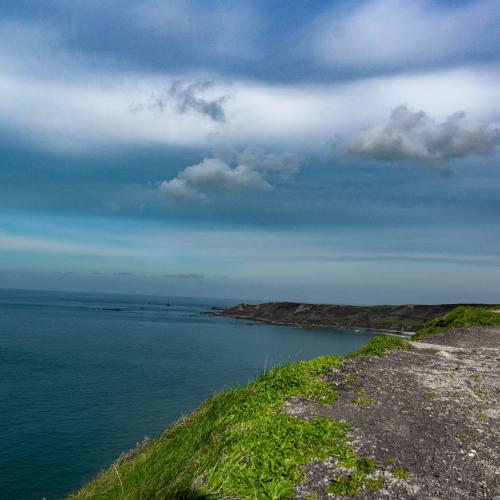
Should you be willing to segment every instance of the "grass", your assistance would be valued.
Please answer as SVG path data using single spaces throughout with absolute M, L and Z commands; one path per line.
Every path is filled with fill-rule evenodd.
M 392 469 L 391 472 L 394 477 L 405 480 L 409 479 L 409 478 L 411 475 L 410 471 L 406 469 Z
M 391 351 L 398 350 L 405 350 L 410 349 L 410 345 L 408 341 L 400 337 L 392 336 L 377 336 L 372 338 L 370 342 L 353 353 L 349 355 L 349 357 L 364 356 L 381 356 Z
M 368 459 L 359 459 L 350 443 L 348 424 L 321 418 L 307 421 L 283 413 L 285 401 L 295 396 L 311 398 L 321 403 L 333 403 L 336 397 L 331 386 L 322 379 L 344 360 L 338 356 L 323 356 L 310 361 L 303 361 L 284 367 L 274 368 L 247 386 L 230 390 L 211 398 L 190 415 L 181 419 L 161 436 L 130 452 L 124 460 L 120 460 L 73 496 L 77 499 L 194 498 L 293 498 L 294 487 L 305 479 L 305 465 L 314 460 L 323 460 L 334 457 L 340 466 L 355 469 L 355 474 L 347 481 L 349 489 L 374 488 L 377 483 L 367 477 L 373 465 Z M 382 355 L 390 350 L 407 348 L 407 342 L 397 337 L 375 337 L 355 355 Z
M 377 491 L 383 487 L 385 481 L 383 477 L 372 478 L 368 476 L 374 473 L 377 468 L 376 461 L 372 458 L 364 457 L 357 460 L 355 466 L 345 474 L 340 474 L 336 476 L 331 484 L 326 489 L 327 493 L 344 496 L 358 496 L 363 490 L 372 491 Z
M 434 319 L 417 331 L 416 335 L 413 336 L 412 340 L 421 340 L 428 336 L 448 329 L 461 327 L 484 326 L 500 326 L 500 314 L 493 311 L 495 307 L 479 307 L 459 306 L 447 314 L 439 318 Z M 495 308 L 500 309 L 500 306 Z
M 372 406 L 377 403 L 376 399 L 367 394 L 366 390 L 363 388 L 361 388 L 357 390 L 356 394 L 356 398 L 353 402 L 359 406 L 369 407 Z
M 182 419 L 158 439 L 132 453 L 130 458 L 104 472 L 74 497 L 80 499 L 99 498 L 285 498 L 292 495 L 294 485 L 303 479 L 304 465 L 314 459 L 323 460 L 332 456 L 348 466 L 357 459 L 346 434 L 350 428 L 347 424 L 320 418 L 310 422 L 287 415 L 282 411 L 285 400 L 294 396 L 310 397 L 322 402 L 333 402 L 335 395 L 322 378 L 340 363 L 342 358 L 335 356 L 325 356 L 313 360 L 271 370 L 250 385 L 220 394 L 207 401 L 191 415 Z
M 372 492 L 380 490 L 383 486 L 386 480 L 381 476 L 374 479 L 370 478 L 364 473 L 356 470 L 348 474 L 347 476 L 341 475 L 336 476 L 332 483 L 326 488 L 326 492 L 329 493 L 340 496 L 358 496 L 364 490 Z

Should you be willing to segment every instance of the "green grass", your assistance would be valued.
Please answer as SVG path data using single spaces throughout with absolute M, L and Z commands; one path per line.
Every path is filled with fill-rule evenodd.
M 201 406 L 191 415 L 182 419 L 159 438 L 133 453 L 130 458 L 104 472 L 77 494 L 75 498 L 107 498 L 286 498 L 292 495 L 294 485 L 303 479 L 304 465 L 314 459 L 323 460 L 332 456 L 349 465 L 357 459 L 346 435 L 349 425 L 331 420 L 319 419 L 310 422 L 287 415 L 282 410 L 285 399 L 295 396 L 307 396 L 322 402 L 332 402 L 336 396 L 321 378 L 338 365 L 343 358 L 335 356 L 325 356 L 313 360 L 271 370 L 256 381 L 245 387 L 231 390 L 213 397 Z
M 364 356 L 381 356 L 391 351 L 398 350 L 405 350 L 410 349 L 410 345 L 408 341 L 400 337 L 392 336 L 377 336 L 372 338 L 370 342 L 353 353 L 349 355 L 349 357 Z
M 393 476 L 400 479 L 405 479 L 403 480 L 409 479 L 409 478 L 411 475 L 410 471 L 406 469 L 391 469 L 393 470 L 391 472 Z
M 492 311 L 495 309 L 500 309 L 500 306 L 496 307 L 479 307 L 459 306 L 447 314 L 439 318 L 432 320 L 423 327 L 413 336 L 412 340 L 420 340 L 430 335 L 452 328 L 480 326 L 500 326 L 500 314 Z
M 326 489 L 326 492 L 340 496 L 357 496 L 364 491 L 377 491 L 381 489 L 385 483 L 385 479 L 381 476 L 374 478 L 369 477 L 376 469 L 376 463 L 374 459 L 365 457 L 357 460 L 356 467 L 344 474 L 338 474 Z
M 308 421 L 285 414 L 283 408 L 286 400 L 295 396 L 311 398 L 321 403 L 333 403 L 336 397 L 331 386 L 323 378 L 340 364 L 344 358 L 337 356 L 323 356 L 310 361 L 303 361 L 284 367 L 274 368 L 247 386 L 230 390 L 211 398 L 190 415 L 181 419 L 160 437 L 131 452 L 126 459 L 119 461 L 73 496 L 78 499 L 133 499 L 166 498 L 178 499 L 253 498 L 293 498 L 294 487 L 305 479 L 305 465 L 314 460 L 324 460 L 333 456 L 342 467 L 355 469 L 355 474 L 341 483 L 350 491 L 375 488 L 379 482 L 366 477 L 374 466 L 370 459 L 359 459 L 350 444 L 348 424 L 321 418 Z M 391 350 L 408 348 L 407 342 L 397 337 L 375 337 L 355 355 L 383 355 Z
M 357 390 L 356 394 L 356 398 L 353 402 L 359 406 L 369 407 L 374 405 L 378 402 L 377 401 L 376 399 L 367 394 L 366 390 L 363 388 L 361 388 Z
M 366 474 L 359 471 L 354 471 L 347 476 L 340 474 L 335 477 L 331 485 L 326 488 L 326 492 L 341 496 L 358 496 L 365 486 Z

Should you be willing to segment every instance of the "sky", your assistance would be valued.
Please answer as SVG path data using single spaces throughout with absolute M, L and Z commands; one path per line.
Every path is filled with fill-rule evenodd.
M 0 288 L 45 289 L 358 304 L 464 302 L 500 302 L 500 0 L 360 0 L 338 1 L 308 0 L 183 0 L 2 0 L 0 10 Z

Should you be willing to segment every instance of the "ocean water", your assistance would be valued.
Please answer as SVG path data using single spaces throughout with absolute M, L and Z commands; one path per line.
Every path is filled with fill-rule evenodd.
M 232 300 L 0 290 L 0 499 L 42 499 L 63 498 L 144 438 L 157 436 L 170 424 L 216 392 L 250 381 L 266 367 L 291 360 L 308 359 L 324 354 L 343 354 L 356 349 L 371 338 L 371 333 L 339 330 L 304 329 L 265 325 L 252 326 L 243 321 L 200 314 L 210 308 L 233 305 Z

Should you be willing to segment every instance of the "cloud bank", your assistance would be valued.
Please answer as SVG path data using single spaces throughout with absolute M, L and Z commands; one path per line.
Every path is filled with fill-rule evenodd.
M 446 2 L 435 2 L 428 0 L 369 0 L 361 2 L 340 3 L 321 15 L 308 29 L 305 37 L 310 43 L 310 53 L 315 60 L 326 67 L 347 68 L 356 72 L 383 72 L 389 70 L 422 67 L 432 67 L 438 64 L 448 65 L 469 59 L 482 60 L 492 59 L 492 47 L 498 44 L 498 28 L 500 20 L 497 0 L 480 0 L 472 2 L 457 2 L 456 6 L 446 5 Z
M 292 153 L 265 153 L 260 150 L 248 149 L 240 153 L 230 148 L 226 148 L 219 151 L 218 156 L 213 158 L 206 158 L 198 164 L 189 166 L 180 172 L 172 179 L 163 181 L 159 187 L 160 191 L 171 200 L 189 202 L 206 200 L 207 196 L 203 190 L 210 189 L 216 189 L 224 191 L 234 191 L 250 189 L 266 190 L 272 188 L 271 178 L 282 181 L 296 174 L 299 168 L 299 161 L 297 155 Z
M 450 115 L 441 123 L 437 122 L 422 111 L 414 112 L 405 105 L 400 105 L 393 110 L 388 120 L 367 131 L 363 136 L 350 147 L 350 152 L 355 155 L 364 158 L 382 161 L 422 161 L 462 159 L 474 155 L 484 156 L 491 155 L 500 141 L 500 130 L 483 123 L 466 120 L 465 112 L 456 112 Z

